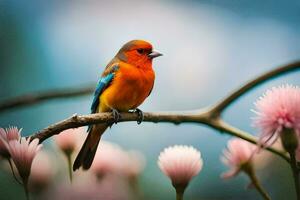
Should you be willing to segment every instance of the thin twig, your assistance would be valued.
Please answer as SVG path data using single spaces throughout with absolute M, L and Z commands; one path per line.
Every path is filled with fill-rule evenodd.
M 231 135 L 245 140 L 254 144 L 257 144 L 257 140 L 254 136 L 231 125 L 225 122 L 220 119 L 221 120 L 218 120 L 213 123 L 212 124 L 212 128 L 214 128 L 222 132 L 225 132 Z M 288 162 L 290 162 L 290 159 L 285 151 L 281 151 L 275 148 L 269 147 L 266 148 L 266 149 L 271 152 L 277 155 Z
M 62 89 L 52 90 L 24 95 L 8 99 L 0 102 L 0 112 L 10 109 L 18 107 L 31 105 L 39 103 L 47 100 L 63 98 L 68 98 L 78 96 L 86 95 L 92 93 L 94 90 L 94 84 L 84 87 L 64 88 Z M 300 60 L 292 63 L 282 66 L 263 74 L 260 76 L 252 80 L 245 84 L 241 87 L 234 91 L 229 95 L 219 102 L 213 106 L 214 114 L 219 115 L 228 107 L 235 101 L 244 94 L 252 89 L 258 85 L 264 82 L 281 75 L 291 72 L 295 70 L 300 69 Z
M 250 179 L 252 184 L 262 197 L 265 200 L 271 200 L 270 196 L 268 194 L 264 188 L 263 188 L 258 179 L 253 168 L 252 164 L 249 165 L 245 167 L 244 172 L 248 175 Z
M 300 61 L 296 61 L 296 62 L 281 66 L 261 75 L 246 83 L 246 84 L 234 91 L 229 95 L 219 102 L 212 108 L 214 113 L 218 116 L 228 107 L 235 101 L 241 97 L 243 95 L 248 92 L 252 89 L 260 84 L 265 82 L 278 76 L 281 75 L 300 69 Z
M 0 112 L 10 109 L 11 109 L 24 106 L 32 105 L 48 100 L 56 99 L 61 98 L 67 98 L 86 95 L 92 93 L 94 90 L 94 86 L 89 86 L 85 87 L 81 87 L 75 88 L 77 87 L 71 88 L 66 88 L 46 91 L 29 94 L 19 96 L 9 99 L 0 102 Z

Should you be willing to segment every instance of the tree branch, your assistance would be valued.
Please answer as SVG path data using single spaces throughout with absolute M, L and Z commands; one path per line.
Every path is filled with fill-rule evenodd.
M 245 140 L 254 144 L 257 144 L 257 138 L 252 135 L 235 127 L 232 126 L 221 120 L 218 120 L 214 122 L 211 127 L 220 131 L 228 133 L 228 134 Z M 271 152 L 279 156 L 288 162 L 290 162 L 290 159 L 285 151 L 281 151 L 271 147 L 267 147 L 266 149 Z
M 25 106 L 36 104 L 44 101 L 49 100 L 61 98 L 67 98 L 86 95 L 92 93 L 94 90 L 94 85 L 92 86 L 91 84 L 91 86 L 75 88 L 66 88 L 62 89 L 50 90 L 42 92 L 28 94 L 19 96 L 9 99 L 0 102 L 0 112 L 10 109 Z
M 283 74 L 300 68 L 300 61 L 299 61 L 278 68 L 270 71 L 256 78 L 242 86 L 227 97 L 209 109 L 204 109 L 200 111 L 186 112 L 182 113 L 168 112 L 144 113 L 144 121 L 157 123 L 158 122 L 168 122 L 176 124 L 185 123 L 193 123 L 204 124 L 214 129 L 221 131 L 248 141 L 257 144 L 257 140 L 254 136 L 228 124 L 221 119 L 221 113 L 238 98 L 259 84 Z M 42 142 L 48 138 L 59 133 L 64 130 L 99 123 L 106 123 L 110 124 L 115 122 L 111 113 L 99 113 L 97 114 L 84 115 L 80 116 L 76 115 L 41 130 L 31 136 L 32 139 L 37 138 Z M 48 98 L 58 98 L 84 94 L 92 92 L 90 87 L 84 92 L 74 90 L 73 93 L 63 92 L 58 95 L 56 94 L 49 95 Z M 131 121 L 138 121 L 138 116 L 134 113 L 121 113 L 121 117 L 120 122 Z M 271 147 L 266 149 L 287 161 L 290 162 L 290 158 L 283 152 Z M 47 94 L 40 95 L 40 96 L 36 102 L 40 99 L 47 99 Z M 20 105 L 32 104 L 27 102 L 22 104 Z
M 86 95 L 92 93 L 94 90 L 94 84 L 89 86 L 85 87 L 66 88 L 35 93 L 23 95 L 5 100 L 0 103 L 0 112 L 10 109 L 16 108 L 18 107 L 31 105 L 39 103 L 48 100 L 63 98 L 68 98 L 78 96 Z M 234 91 L 229 95 L 219 102 L 212 107 L 213 111 L 217 116 L 221 114 L 223 110 L 224 110 L 240 97 L 258 85 L 262 83 L 278 76 L 295 70 L 300 69 L 300 60 L 292 63 L 282 66 L 263 74 L 260 76 L 250 81 L 241 87 Z
M 229 95 L 219 102 L 212 108 L 214 113 L 218 116 L 228 107 L 235 101 L 241 97 L 243 95 L 252 89 L 260 84 L 265 82 L 278 76 L 281 75 L 300 69 L 300 61 L 296 61 L 296 62 L 281 66 L 261 75 L 246 83 L 246 84 L 234 91 Z
M 193 123 L 204 124 L 219 131 L 228 133 L 230 135 L 235 136 L 248 141 L 257 145 L 257 141 L 255 137 L 228 124 L 218 118 L 212 118 L 212 112 L 208 110 L 188 112 L 184 114 L 173 112 L 168 112 L 144 113 L 144 122 L 155 122 L 153 123 L 167 122 L 176 124 L 187 123 Z M 76 128 L 84 126 L 93 124 L 106 123 L 110 124 L 114 122 L 114 118 L 112 113 L 97 113 L 99 114 L 81 115 L 74 115 L 71 117 L 55 124 L 51 125 L 44 129 L 39 131 L 31 136 L 31 140 L 38 138 L 41 144 L 45 140 L 59 133 L 64 130 L 72 128 Z M 121 117 L 119 122 L 133 121 L 137 121 L 140 117 L 135 113 L 121 113 Z M 285 153 L 269 146 L 268 150 L 273 153 L 281 157 L 285 160 L 289 162 L 290 160 Z
M 40 141 L 40 143 L 46 139 L 60 133 L 62 131 L 67 129 L 80 127 L 83 126 L 101 123 L 105 123 L 109 124 L 114 123 L 114 118 L 112 113 L 98 113 L 96 114 L 84 115 L 78 116 L 80 115 L 74 115 L 64 120 L 54 124 L 44 129 L 39 131 L 35 134 L 30 137 L 33 139 L 38 138 Z M 152 122 L 156 123 L 161 122 L 168 122 L 176 124 L 187 122 L 203 123 L 206 124 L 208 119 L 206 112 L 202 112 L 193 114 L 189 113 L 185 114 L 172 112 L 160 112 L 152 113 L 144 112 L 144 122 Z M 121 115 L 119 122 L 132 121 L 137 121 L 140 117 L 135 113 L 120 113 Z

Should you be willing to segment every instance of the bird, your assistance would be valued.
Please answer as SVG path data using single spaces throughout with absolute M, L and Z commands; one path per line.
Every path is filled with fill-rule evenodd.
M 108 64 L 104 70 L 97 84 L 94 94 L 94 96 L 91 107 L 91 113 L 112 112 L 115 124 L 120 118 L 120 112 L 125 112 L 132 111 L 137 113 L 139 117 L 138 124 L 142 123 L 143 117 L 143 112 L 138 108 L 151 93 L 154 85 L 155 75 L 152 65 L 152 59 L 164 55 L 158 51 L 154 49 L 150 42 L 143 40 L 132 40 L 123 45 L 112 60 Z M 85 170 L 89 169 L 91 166 L 102 135 L 111 124 L 100 124 L 90 125 L 87 130 L 88 135 L 75 160 L 73 166 L 73 172 L 81 167 Z

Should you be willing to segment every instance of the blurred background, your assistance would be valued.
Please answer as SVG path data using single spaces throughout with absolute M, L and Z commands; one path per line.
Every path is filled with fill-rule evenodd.
M 70 87 L 82 87 L 96 82 L 106 65 L 124 43 L 133 39 L 146 39 L 165 55 L 153 61 L 157 79 L 152 94 L 140 108 L 144 111 L 175 111 L 196 109 L 213 104 L 246 81 L 270 69 L 300 59 L 300 2 L 296 0 L 282 1 L 261 1 L 257 0 L 247 1 L 226 0 L 178 1 L 79 1 L 56 0 L 52 1 L 38 1 L 0 0 L 0 100 L 31 92 Z M 125 149 L 136 149 L 146 156 L 147 163 L 140 182 L 146 200 L 167 199 L 174 199 L 174 192 L 168 180 L 157 167 L 157 158 L 161 150 L 170 145 L 179 144 L 192 145 L 201 151 L 204 162 L 203 170 L 191 183 L 186 192 L 186 199 L 256 199 L 260 198 L 255 190 L 246 190 L 249 180 L 243 174 L 232 180 L 222 180 L 219 175 L 227 169 L 219 160 L 223 148 L 230 137 L 204 126 L 189 124 L 180 125 L 143 123 L 138 126 L 134 122 L 117 124 L 102 137 L 108 141 L 119 144 Z M 65 100 L 53 100 L 36 105 L 7 111 L 0 113 L 0 127 L 14 125 L 23 128 L 23 134 L 28 135 L 75 113 L 88 114 L 93 95 L 88 95 Z M 251 118 L 254 114 L 250 110 L 254 108 L 253 102 L 268 88 L 286 83 L 300 85 L 299 72 L 295 72 L 265 83 L 244 96 L 227 110 L 224 116 L 227 121 L 256 135 L 256 130 L 251 127 Z M 258 169 L 259 177 L 273 199 L 291 199 L 295 197 L 289 166 L 282 160 L 275 158 L 272 163 Z M 6 199 L 24 199 L 22 188 L 17 185 L 10 175 L 0 171 L 0 197 Z M 45 144 L 46 148 L 52 148 L 50 138 Z

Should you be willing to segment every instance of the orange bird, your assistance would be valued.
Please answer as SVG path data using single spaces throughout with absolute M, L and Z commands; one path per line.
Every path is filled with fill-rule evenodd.
M 94 97 L 91 108 L 91 113 L 108 112 L 112 112 L 116 123 L 120 117 L 119 111 L 124 112 L 131 110 L 137 112 L 140 118 L 138 125 L 143 119 L 143 112 L 137 108 L 150 94 L 154 85 L 155 75 L 152 66 L 152 62 L 153 58 L 163 55 L 157 51 L 154 51 L 152 45 L 148 42 L 141 40 L 133 40 L 124 45 L 106 67 L 97 85 L 94 95 Z M 111 124 L 98 124 L 89 126 L 88 131 L 88 135 L 73 165 L 73 170 L 79 169 L 81 166 L 85 169 L 89 169 L 92 164 L 101 136 Z

